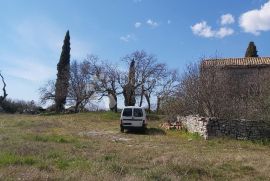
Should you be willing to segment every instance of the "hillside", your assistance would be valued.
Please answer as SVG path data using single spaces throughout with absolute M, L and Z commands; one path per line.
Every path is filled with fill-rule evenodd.
M 161 121 L 153 120 L 149 121 L 149 129 L 146 134 L 129 132 L 122 134 L 119 131 L 119 123 L 117 114 L 107 113 L 85 113 L 81 114 L 36 116 L 29 115 L 8 115 L 4 114 L 0 115 L 0 180 L 19 180 L 79 180 L 122 180 L 177 180 L 181 179 L 188 180 L 218 180 L 222 179 L 229 180 L 233 179 L 244 180 L 249 180 L 258 179 L 265 180 L 270 179 L 270 144 L 266 143 L 245 141 L 239 141 L 227 139 L 217 139 L 206 141 L 195 135 L 174 131 L 165 131 L 158 128 Z

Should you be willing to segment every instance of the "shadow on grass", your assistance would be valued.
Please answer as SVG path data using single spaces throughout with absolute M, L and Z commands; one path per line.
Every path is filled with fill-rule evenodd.
M 146 130 L 134 129 L 130 129 L 126 131 L 127 134 L 131 134 L 146 135 L 166 135 L 166 132 L 164 130 L 157 128 L 147 128 Z

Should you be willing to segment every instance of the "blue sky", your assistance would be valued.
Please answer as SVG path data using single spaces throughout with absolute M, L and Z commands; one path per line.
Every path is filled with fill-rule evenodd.
M 78 0 L 0 0 L 0 70 L 6 79 L 9 97 L 16 99 L 38 100 L 38 89 L 47 80 L 56 78 L 56 65 L 58 62 L 65 33 L 69 28 L 71 36 L 71 51 L 72 59 L 82 60 L 88 54 L 95 54 L 112 62 L 119 63 L 120 58 L 133 51 L 143 49 L 157 56 L 160 62 L 166 62 L 170 68 L 175 68 L 182 72 L 188 63 L 196 61 L 201 57 L 219 55 L 223 57 L 243 57 L 249 41 L 255 41 L 260 56 L 270 56 L 270 2 L 266 0 L 240 0 L 236 1 L 220 0 L 206 0 L 202 1 L 194 0 Z

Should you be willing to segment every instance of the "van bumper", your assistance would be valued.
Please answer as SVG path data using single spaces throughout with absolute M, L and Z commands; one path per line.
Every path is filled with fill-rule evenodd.
M 143 124 L 140 126 L 132 125 L 120 124 L 120 127 L 126 129 L 131 129 L 136 128 L 134 129 L 139 128 L 147 128 L 147 124 Z

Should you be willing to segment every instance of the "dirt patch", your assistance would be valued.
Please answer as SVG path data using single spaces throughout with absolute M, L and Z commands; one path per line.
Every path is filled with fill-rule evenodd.
M 92 137 L 101 136 L 106 136 L 116 134 L 115 132 L 109 131 L 89 131 L 87 132 L 81 132 L 80 131 L 79 136 L 86 136 L 91 137 L 94 136 Z
M 109 140 L 112 140 L 114 142 L 125 142 L 130 141 L 133 139 L 126 137 L 120 136 L 119 133 L 111 131 L 89 131 L 87 132 L 81 132 L 80 131 L 79 136 L 90 137 L 98 137 L 105 138 Z

